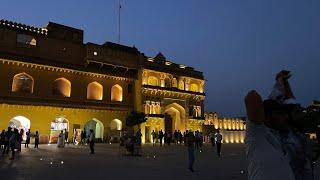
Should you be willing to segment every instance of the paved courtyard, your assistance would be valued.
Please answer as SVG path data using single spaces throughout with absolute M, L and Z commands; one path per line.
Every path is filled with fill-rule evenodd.
M 8 156 L 0 157 L 0 179 L 10 180 L 11 179 L 36 179 L 34 180 L 64 179 L 128 179 L 132 180 L 137 179 L 141 180 L 144 179 L 160 180 L 167 179 L 199 179 L 203 180 L 210 179 L 220 180 L 223 179 L 231 179 L 242 180 L 246 179 L 246 165 L 244 149 L 244 145 L 234 144 L 225 144 L 223 147 L 223 157 L 219 159 L 209 145 L 205 145 L 203 151 L 196 154 L 195 172 L 193 174 L 187 170 L 187 156 L 185 146 L 174 145 L 169 147 L 153 147 L 150 145 L 143 145 L 142 157 L 124 156 L 120 155 L 118 145 L 116 144 L 96 144 L 96 154 L 90 156 L 88 146 L 75 146 L 71 145 L 65 148 L 59 149 L 54 145 L 41 145 L 39 150 L 33 149 L 23 149 L 14 161 L 9 160 Z

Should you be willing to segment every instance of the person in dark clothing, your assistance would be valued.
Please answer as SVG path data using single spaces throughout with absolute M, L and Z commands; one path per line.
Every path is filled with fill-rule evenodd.
M 17 152 L 21 152 L 21 145 L 23 140 L 24 130 L 22 129 L 21 128 L 19 133 L 18 131 L 18 137 L 17 135 L 18 139 L 17 137 L 18 145 L 17 149 L 19 151 Z
M 167 131 L 166 134 L 167 145 L 170 146 L 172 139 L 172 135 L 170 131 Z
M 162 143 L 164 135 L 162 130 L 159 131 L 159 136 L 160 146 L 162 146 Z
M 15 149 L 17 142 L 18 144 L 19 139 L 18 136 L 19 138 L 19 133 L 18 129 L 14 129 L 14 130 L 13 134 L 12 132 L 9 140 L 9 146 L 12 152 L 12 158 L 11 156 L 10 160 L 14 160 L 15 156 Z
M 178 132 L 179 143 L 182 144 L 183 140 L 183 136 L 180 130 Z
M 28 146 L 30 143 L 31 134 L 30 129 L 26 132 L 26 139 L 25 148 L 26 148 L 30 147 Z
M 221 157 L 221 151 L 222 139 L 222 135 L 221 135 L 219 130 L 218 130 L 215 136 L 215 139 L 217 147 L 217 153 L 218 157 Z
M 195 149 L 198 150 L 199 148 L 199 140 L 200 142 L 199 137 L 199 131 L 195 131 Z
M 10 136 L 14 133 L 11 131 L 11 127 L 8 127 L 8 129 L 6 133 L 5 133 L 4 148 L 2 154 L 2 155 L 10 153 L 9 152 L 10 147 L 9 144 L 9 139 L 12 137 Z
M 213 149 L 215 146 L 215 135 L 213 131 L 211 131 L 210 135 L 209 133 L 210 138 L 210 142 L 211 142 Z
M 64 132 L 65 138 L 65 144 L 69 144 L 68 137 L 68 132 L 66 128 L 65 130 L 65 134 Z
M 195 143 L 195 137 L 193 133 L 192 132 L 188 132 L 188 133 L 187 137 L 188 136 L 186 144 L 187 144 L 188 152 L 188 157 L 189 161 L 188 168 L 191 172 L 194 172 L 193 166 L 195 161 L 195 155 L 194 151 L 195 151 L 194 147 Z
M 5 130 L 2 130 L 1 134 L 0 135 L 0 149 L 4 148 L 5 138 Z
M 94 150 L 95 136 L 93 129 L 90 129 L 89 137 L 90 151 L 91 151 L 90 154 L 94 154 L 95 153 Z
M 35 144 L 34 148 L 38 148 L 39 142 L 39 134 L 37 130 L 36 133 L 34 136 L 35 140 Z
M 174 143 L 178 144 L 179 140 L 179 134 L 177 130 L 175 130 L 174 135 Z

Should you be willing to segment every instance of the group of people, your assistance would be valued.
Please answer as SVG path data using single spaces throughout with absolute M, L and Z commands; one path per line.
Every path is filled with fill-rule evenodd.
M 37 130 L 33 136 L 31 133 L 30 128 L 25 134 L 23 129 L 17 130 L 19 129 L 15 128 L 8 127 L 7 131 L 3 130 L 2 131 L 0 135 L 0 149 L 4 149 L 2 151 L 2 156 L 6 155 L 4 154 L 9 154 L 10 149 L 12 153 L 10 160 L 13 160 L 15 157 L 15 152 L 17 149 L 17 152 L 21 152 L 21 147 L 24 140 L 25 142 L 25 148 L 28 148 L 30 143 L 31 137 L 34 137 L 35 142 L 34 144 L 34 148 L 38 148 L 39 140 L 39 134 Z
M 91 130 L 90 128 L 89 133 L 87 137 L 86 129 L 85 128 L 82 132 L 81 130 L 81 139 L 80 144 L 83 145 L 88 143 L 90 147 L 90 154 L 94 154 L 95 153 L 94 150 L 95 138 L 95 134 L 92 128 Z M 68 137 L 69 137 L 69 133 L 68 132 L 66 128 L 64 131 L 62 129 L 58 137 L 57 147 L 61 148 L 65 147 L 65 144 L 69 144 Z M 74 143 L 76 142 L 75 138 L 73 138 Z
M 171 142 L 175 143 L 176 144 L 183 144 L 187 147 L 188 151 L 188 156 L 189 162 L 188 169 L 192 172 L 194 171 L 193 166 L 195 159 L 195 151 L 198 150 L 202 151 L 202 146 L 204 141 L 204 137 L 202 132 L 198 131 L 198 130 L 194 132 L 187 130 L 183 133 L 179 130 L 175 130 L 173 134 L 173 139 L 170 131 L 165 131 L 165 133 L 161 130 L 157 133 L 154 129 L 151 134 L 153 146 L 155 146 L 158 141 L 161 147 L 163 144 L 163 139 L 165 145 L 166 143 L 169 147 Z M 218 157 L 221 157 L 221 150 L 222 140 L 223 138 L 219 130 L 214 131 L 216 132 L 213 131 L 209 134 L 211 143 L 213 148 L 217 147 L 217 153 Z
M 188 135 L 189 131 L 187 130 L 182 134 L 183 133 L 179 130 L 175 130 L 173 134 L 169 131 L 167 131 L 163 132 L 162 129 L 158 132 L 157 133 L 154 129 L 151 134 L 153 146 L 155 146 L 159 141 L 160 146 L 167 144 L 169 147 L 171 143 L 180 144 L 186 144 L 186 138 Z M 195 144 L 196 142 L 196 148 L 198 149 L 202 147 L 203 141 L 203 136 L 202 132 L 196 131 L 195 130 L 195 135 L 196 139 Z

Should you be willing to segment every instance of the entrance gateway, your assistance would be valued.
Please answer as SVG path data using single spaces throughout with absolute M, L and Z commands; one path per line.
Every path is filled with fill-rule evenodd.
M 31 125 L 30 120 L 27 118 L 23 116 L 17 116 L 13 118 L 9 121 L 9 127 L 18 129 L 20 133 L 21 128 L 24 132 L 23 136 L 23 140 L 26 140 L 26 132 L 30 129 Z
M 180 105 L 177 103 L 174 103 L 167 105 L 164 112 L 165 114 L 165 131 L 169 131 L 172 133 L 176 130 L 181 130 L 179 131 L 184 132 L 186 129 L 186 113 L 185 108 Z

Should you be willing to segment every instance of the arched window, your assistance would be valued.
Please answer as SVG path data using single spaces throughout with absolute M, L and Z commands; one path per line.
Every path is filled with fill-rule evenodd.
M 185 89 L 184 86 L 184 81 L 183 80 L 179 80 L 179 89 L 184 90 Z
M 115 130 L 120 131 L 122 128 L 122 124 L 121 120 L 117 119 L 113 119 L 115 120 L 112 120 L 110 124 L 110 128 L 111 130 Z
M 193 84 L 190 85 L 190 91 L 196 92 L 200 91 L 198 89 L 198 85 L 193 83 Z
M 121 86 L 117 84 L 113 86 L 112 85 L 111 92 L 111 101 L 120 101 L 120 103 L 123 99 L 123 91 Z
M 71 93 L 71 82 L 68 80 L 64 78 L 60 78 L 56 79 L 53 83 L 53 86 L 52 91 L 53 95 L 56 95 L 66 97 L 70 97 Z
M 157 77 L 153 76 L 149 76 L 148 79 L 148 85 L 157 86 L 159 86 L 159 82 Z
M 31 76 L 26 73 L 19 73 L 21 74 L 17 74 L 13 77 L 12 88 L 12 92 L 18 92 L 29 93 L 33 93 L 34 80 L 32 76 Z
M 102 100 L 103 98 L 103 87 L 100 83 L 96 82 L 91 82 L 93 83 L 88 84 L 87 89 L 87 99 L 98 100 Z
M 172 87 L 178 88 L 176 87 L 178 87 L 177 80 L 178 79 L 174 78 L 172 80 Z

